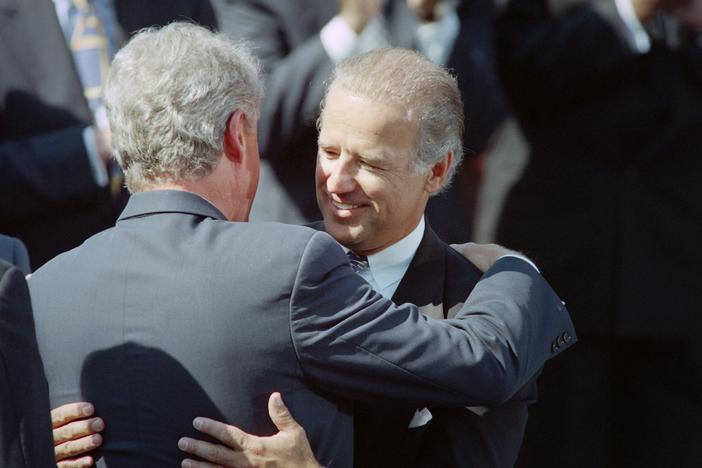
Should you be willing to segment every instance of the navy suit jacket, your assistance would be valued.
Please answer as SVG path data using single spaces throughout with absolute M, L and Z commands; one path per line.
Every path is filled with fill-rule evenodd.
M 40 351 L 44 360 L 52 406 L 79 400 L 92 401 L 108 423 L 103 445 L 98 454 L 98 466 L 141 467 L 175 466 L 182 458 L 176 446 L 179 436 L 196 435 L 190 422 L 195 415 L 205 415 L 232 423 L 247 431 L 263 435 L 276 432 L 265 410 L 270 392 L 281 391 L 293 415 L 305 427 L 317 459 L 327 466 L 353 466 L 353 420 L 350 401 L 384 402 L 392 399 L 400 406 L 435 405 L 439 406 L 496 405 L 508 400 L 556 352 L 550 345 L 555 336 L 574 330 L 560 300 L 535 270 L 520 260 L 502 259 L 484 277 L 454 320 L 431 320 L 412 305 L 394 306 L 353 273 L 342 250 L 329 235 L 304 227 L 270 223 L 228 223 L 217 209 L 195 194 L 175 191 L 155 191 L 133 195 L 115 227 L 92 237 L 79 247 L 55 258 L 35 273 L 30 282 Z
M 536 399 L 536 387 L 531 381 L 509 401 L 495 408 L 430 408 L 433 418 L 427 425 L 411 429 L 407 429 L 415 410 L 360 404 L 355 405 L 356 466 L 365 468 L 378 467 L 455 467 L 508 468 L 514 466 L 522 442 L 527 420 L 527 407 Z M 482 272 L 439 238 L 427 223 L 422 240 L 392 299 L 396 303 L 411 303 L 417 305 L 422 313 L 440 319 L 454 317 L 463 304 L 467 295 L 480 280 Z
M 7 468 L 40 468 L 55 467 L 49 412 L 48 389 L 37 345 L 29 295 L 23 273 L 8 263 L 0 260 L 0 466 Z

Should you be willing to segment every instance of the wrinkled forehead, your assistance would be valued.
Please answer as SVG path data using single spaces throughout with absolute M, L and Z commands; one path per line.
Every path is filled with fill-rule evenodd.
M 402 135 L 413 141 L 417 132 L 417 125 L 408 113 L 406 107 L 399 103 L 388 100 L 376 99 L 354 91 L 350 91 L 341 87 L 332 87 L 326 97 L 323 114 L 320 123 L 320 133 L 325 134 L 330 132 L 357 133 L 366 137 L 392 138 L 398 135 Z
M 407 118 L 405 109 L 401 106 L 376 101 L 342 89 L 329 92 L 325 108 L 325 115 L 321 122 L 318 142 L 321 150 L 336 154 L 345 154 L 369 162 L 374 162 L 387 169 L 395 168 L 399 169 L 413 166 L 416 158 L 417 128 L 413 121 Z

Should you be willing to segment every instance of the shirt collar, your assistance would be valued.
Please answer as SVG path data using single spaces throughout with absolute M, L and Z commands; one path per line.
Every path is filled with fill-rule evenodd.
M 407 236 L 390 246 L 377 253 L 368 256 L 369 268 L 371 274 L 380 292 L 392 284 L 397 283 L 401 280 L 410 264 L 422 239 L 425 227 L 425 221 L 422 217 L 417 225 Z

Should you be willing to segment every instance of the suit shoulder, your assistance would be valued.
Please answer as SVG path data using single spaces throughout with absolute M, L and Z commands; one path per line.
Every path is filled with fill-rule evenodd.
M 306 242 L 318 231 L 307 226 L 265 221 L 257 222 L 232 222 L 224 220 L 211 220 L 217 227 L 223 235 L 232 235 L 237 236 L 241 235 L 258 236 L 262 236 L 268 242 L 284 239 Z
M 327 233 L 316 230 L 307 226 L 286 224 L 275 222 L 257 222 L 235 223 L 217 220 L 212 221 L 217 224 L 218 236 L 224 248 L 229 241 L 243 243 L 255 248 L 272 252 L 279 256 L 285 256 L 290 260 L 296 257 L 302 262 L 305 258 L 309 261 L 320 261 L 332 251 L 338 250 L 344 258 L 343 252 L 336 242 Z
M 37 284 L 44 275 L 51 276 L 51 272 L 60 275 L 67 271 L 78 271 L 73 269 L 76 262 L 85 257 L 90 261 L 91 255 L 85 255 L 96 251 L 104 253 L 107 251 L 106 246 L 110 245 L 115 228 L 112 227 L 91 236 L 80 244 L 72 249 L 59 254 L 44 264 L 32 274 L 32 283 Z

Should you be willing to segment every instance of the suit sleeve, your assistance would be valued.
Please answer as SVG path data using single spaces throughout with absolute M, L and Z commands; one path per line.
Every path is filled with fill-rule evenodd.
M 284 157 L 290 152 L 283 150 L 305 128 L 314 126 L 324 92 L 324 82 L 333 69 L 333 63 L 325 51 L 318 34 L 313 35 L 303 43 L 293 48 L 277 12 L 262 4 L 254 2 L 226 2 L 220 1 L 215 4 L 218 10 L 222 29 L 233 39 L 248 41 L 262 61 L 266 77 L 265 96 L 262 104 L 261 119 L 259 123 L 259 141 L 262 157 L 271 160 Z
M 520 259 L 506 258 L 498 261 L 476 286 L 455 319 L 438 321 L 425 316 L 412 304 L 396 306 L 371 289 L 369 285 L 352 272 L 342 251 L 328 235 L 316 232 L 309 243 L 302 258 L 291 300 L 291 330 L 293 342 L 302 368 L 309 380 L 333 393 L 349 398 L 374 402 L 391 399 L 402 405 L 469 406 L 477 405 L 494 406 L 507 400 L 537 372 L 548 358 L 560 351 L 551 348 L 552 338 L 565 332 L 574 338 L 574 331 L 567 312 L 557 296 L 534 269 Z
M 82 136 L 83 126 L 76 126 L 65 129 L 20 140 L 7 141 L 0 143 L 0 212 L 9 219 L 34 218 L 46 213 L 48 209 L 54 210 L 57 205 L 82 199 L 89 201 L 99 190 L 92 173 Z
M 52 445 L 48 388 L 38 350 L 27 285 L 21 272 L 0 261 L 0 467 L 46 467 L 55 466 Z

